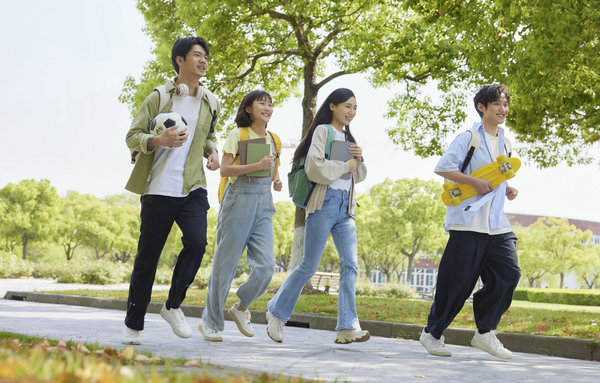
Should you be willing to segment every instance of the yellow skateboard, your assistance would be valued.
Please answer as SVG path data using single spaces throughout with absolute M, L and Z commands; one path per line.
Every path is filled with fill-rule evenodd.
M 517 158 L 508 158 L 504 155 L 499 155 L 495 162 L 490 163 L 478 169 L 469 175 L 488 180 L 494 188 L 509 179 L 514 177 L 521 165 L 521 161 Z M 459 204 L 464 200 L 477 195 L 477 190 L 468 184 L 447 182 L 443 184 L 444 190 L 441 195 L 443 203 L 448 206 L 450 205 L 455 206 Z

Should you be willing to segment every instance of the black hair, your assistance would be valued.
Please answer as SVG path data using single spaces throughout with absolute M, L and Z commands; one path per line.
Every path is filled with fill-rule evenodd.
M 330 104 L 338 105 L 339 104 L 346 101 L 355 96 L 351 90 L 346 88 L 338 88 L 331 93 L 325 100 L 317 112 L 309 128 L 294 152 L 293 161 L 296 161 L 303 157 L 307 154 L 312 142 L 312 138 L 316 127 L 322 124 L 330 124 L 334 115 L 330 108 Z M 349 125 L 345 125 L 345 129 L 346 139 L 349 141 L 356 143 L 356 142 L 350 131 Z
M 265 91 L 261 90 L 254 90 L 245 95 L 239 107 L 234 121 L 238 127 L 248 127 L 252 124 L 252 120 L 250 114 L 246 110 L 247 107 L 251 107 L 254 101 L 259 100 L 259 101 L 268 100 L 272 103 L 272 98 L 270 94 Z
M 201 37 L 195 37 L 183 37 L 178 39 L 174 44 L 172 48 L 171 60 L 174 68 L 177 74 L 179 74 L 179 66 L 176 61 L 176 57 L 181 56 L 185 61 L 187 55 L 194 45 L 199 45 L 203 48 L 207 55 L 209 55 L 209 51 L 208 46 L 205 40 Z
M 478 108 L 479 102 L 487 108 L 488 103 L 498 101 L 502 94 L 504 94 L 508 103 L 510 101 L 510 97 L 508 89 L 505 85 L 501 84 L 493 84 L 489 85 L 483 85 L 476 94 L 473 99 L 475 107 L 480 117 L 484 115 Z

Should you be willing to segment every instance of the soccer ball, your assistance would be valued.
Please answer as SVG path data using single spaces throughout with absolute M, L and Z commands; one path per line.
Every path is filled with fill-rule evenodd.
M 171 112 L 159 113 L 152 121 L 150 127 L 150 133 L 155 136 L 159 135 L 167 129 L 176 125 L 181 129 L 182 128 L 187 127 L 187 122 L 180 114 L 176 112 L 170 111 Z

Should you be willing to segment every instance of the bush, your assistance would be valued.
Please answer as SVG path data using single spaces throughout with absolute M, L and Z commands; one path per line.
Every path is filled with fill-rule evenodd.
M 21 259 L 20 257 L 14 254 L 10 253 L 0 253 L 0 278 L 15 278 L 27 276 L 31 276 L 33 269 L 33 265 L 29 261 Z
M 574 289 L 559 289 L 537 288 L 517 288 L 513 295 L 513 299 L 518 300 L 524 300 L 534 302 L 550 303 L 574 305 L 595 306 L 600 306 L 600 290 L 582 289 L 578 290 Z
M 267 289 L 268 290 L 275 288 L 279 289 L 283 283 L 288 276 L 290 272 L 280 272 L 274 274 Z
M 107 260 L 77 260 L 48 262 L 36 264 L 32 274 L 35 278 L 49 278 L 56 279 L 58 283 L 68 283 L 97 284 L 101 285 L 127 282 L 130 271 L 130 266 L 125 264 L 117 263 Z
M 410 298 L 414 296 L 414 292 L 407 285 L 401 284 L 388 283 L 380 285 L 376 285 L 368 281 L 359 280 L 361 281 L 357 281 L 356 290 L 356 296 L 377 297 L 400 298 Z
M 248 274 L 246 273 L 242 273 L 242 274 L 234 279 L 234 283 L 236 287 L 238 287 L 247 281 L 248 277 Z
M 173 272 L 172 268 L 162 267 L 157 270 L 155 278 L 155 284 L 170 285 L 172 277 Z
M 207 267 L 201 267 L 198 271 L 195 279 L 192 285 L 202 290 L 206 289 L 208 287 L 209 277 L 210 279 L 211 268 Z

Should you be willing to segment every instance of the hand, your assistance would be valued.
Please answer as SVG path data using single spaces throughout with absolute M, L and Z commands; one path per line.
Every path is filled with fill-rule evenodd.
M 269 156 L 264 156 L 261 160 L 256 163 L 258 167 L 258 170 L 270 170 L 272 166 L 272 162 L 275 157 L 272 155 L 267 155 Z
M 363 161 L 362 153 L 362 149 L 357 145 L 351 145 L 349 148 L 349 152 L 353 157 L 354 155 L 355 159 L 361 162 Z
M 349 163 L 349 171 L 350 173 L 354 173 L 356 171 L 357 167 L 357 163 L 356 159 L 350 159 L 345 162 Z
M 276 177 L 274 181 L 273 182 L 273 189 L 278 192 L 282 190 L 282 182 L 279 177 Z
M 478 194 L 483 195 L 493 191 L 493 188 L 490 182 L 486 180 L 474 177 L 472 177 L 474 182 L 470 185 L 474 187 Z
M 218 155 L 218 151 L 213 148 L 207 158 L 207 161 L 206 165 L 207 169 L 211 170 L 212 171 L 216 170 L 220 168 L 220 165 Z
M 518 190 L 515 188 L 508 186 L 507 185 L 506 192 L 506 196 L 508 199 L 509 200 L 513 200 L 517 197 L 518 193 Z
M 156 137 L 159 144 L 159 146 L 181 147 L 188 137 L 188 130 L 186 126 L 181 128 L 176 125 L 175 126 L 168 128 Z

